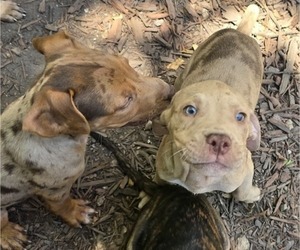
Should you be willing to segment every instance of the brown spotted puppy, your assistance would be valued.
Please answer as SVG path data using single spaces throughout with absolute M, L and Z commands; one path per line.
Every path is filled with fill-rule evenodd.
M 161 114 L 161 122 L 167 126 L 169 134 L 164 137 L 159 149 L 156 162 L 157 174 L 157 181 L 165 181 L 178 184 L 195 193 L 203 193 L 218 190 L 225 192 L 233 192 L 233 196 L 239 201 L 252 202 L 260 200 L 260 189 L 252 185 L 254 168 L 250 151 L 258 149 L 260 142 L 260 126 L 254 111 L 258 99 L 263 73 L 262 56 L 257 42 L 249 36 L 258 15 L 259 10 L 256 5 L 250 5 L 247 10 L 243 19 L 237 30 L 229 29 L 220 30 L 211 36 L 198 47 L 183 72 L 175 82 L 177 92 L 173 98 L 170 107 Z
M 22 243 L 26 240 L 21 227 L 8 221 L 7 213 L 5 208 L 30 196 L 36 195 L 42 198 L 51 211 L 58 215 L 71 225 L 77 227 L 82 223 L 90 223 L 89 215 L 94 210 L 86 206 L 86 201 L 70 198 L 70 192 L 71 186 L 84 170 L 85 164 L 84 158 L 87 139 L 91 130 L 98 130 L 123 126 L 128 123 L 141 121 L 159 113 L 165 108 L 172 93 L 172 89 L 168 84 L 157 78 L 141 76 L 129 66 L 128 62 L 125 58 L 114 55 L 108 55 L 95 50 L 84 47 L 63 32 L 59 32 L 54 35 L 33 40 L 34 47 L 45 56 L 46 64 L 44 71 L 35 84 L 21 97 L 6 108 L 1 117 L 1 247 L 5 249 L 22 249 Z
M 14 22 L 18 20 L 16 19 L 20 19 L 25 16 L 25 11 L 15 3 L 11 1 L 4 1 L 0 0 L 0 19 L 1 21 L 10 22 Z

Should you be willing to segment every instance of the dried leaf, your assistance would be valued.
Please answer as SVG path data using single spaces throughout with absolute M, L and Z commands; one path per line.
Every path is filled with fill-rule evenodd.
M 231 22 L 235 22 L 239 20 L 241 18 L 241 14 L 238 12 L 234 6 L 229 6 L 227 7 L 226 7 L 225 11 L 222 12 L 222 16 L 226 19 Z
M 171 30 L 169 25 L 168 25 L 165 20 L 161 25 L 160 28 L 160 33 L 163 38 L 167 41 L 171 40 L 170 39 L 172 34 L 171 35 Z
M 177 58 L 176 60 L 168 65 L 167 64 L 167 69 L 172 70 L 177 70 L 184 62 L 184 60 L 180 58 Z

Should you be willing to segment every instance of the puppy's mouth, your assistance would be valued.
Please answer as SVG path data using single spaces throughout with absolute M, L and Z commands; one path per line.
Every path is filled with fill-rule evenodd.
M 206 157 L 201 157 L 201 160 L 200 158 L 195 156 L 192 152 L 186 152 L 181 155 L 182 162 L 183 161 L 189 164 L 190 165 L 192 165 L 197 168 L 214 168 L 219 169 L 228 168 L 228 166 L 224 163 L 222 159 L 220 159 L 218 155 L 210 155 Z
M 197 176 L 200 172 L 201 174 L 201 175 L 209 177 L 218 177 L 222 176 L 230 171 L 230 168 L 227 166 L 219 162 L 208 162 L 206 163 L 196 163 L 198 164 L 191 163 L 189 166 L 189 173 L 193 175 L 193 176 Z
M 188 159 L 185 159 L 184 161 L 196 168 L 201 168 L 214 169 L 218 170 L 219 169 L 226 169 L 229 167 L 227 166 L 226 165 L 222 163 L 217 160 L 212 162 L 195 162 Z

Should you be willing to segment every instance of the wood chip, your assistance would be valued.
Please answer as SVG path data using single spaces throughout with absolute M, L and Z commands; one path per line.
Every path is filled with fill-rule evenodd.
M 10 50 L 16 55 L 19 56 L 21 55 L 21 49 L 19 47 L 15 47 Z
M 109 178 L 97 180 L 93 181 L 85 182 L 79 184 L 80 188 L 84 188 L 92 186 L 104 186 L 109 184 L 114 183 L 118 181 L 118 178 L 116 178 L 112 177 L 114 178 Z M 74 185 L 76 185 L 75 183 Z
M 285 164 L 286 163 L 285 159 L 281 159 L 283 160 L 278 160 L 276 163 L 275 168 L 274 166 L 274 170 L 278 170 L 282 169 L 282 168 Z
M 42 20 L 42 18 L 38 18 L 38 19 L 31 21 L 25 24 L 20 28 L 23 29 L 24 29 Z
M 276 172 L 268 179 L 269 180 L 265 183 L 264 188 L 268 188 L 269 187 L 278 179 L 279 175 L 279 174 L 280 173 Z
M 46 30 L 57 32 L 59 28 L 57 25 L 51 24 L 47 24 L 45 25 L 45 29 L 48 29 Z
M 186 11 L 188 14 L 188 15 L 192 21 L 196 22 L 198 20 L 199 16 L 198 14 L 193 7 L 187 0 L 184 7 Z
M 275 138 L 272 138 L 269 143 L 271 144 L 272 143 L 283 141 L 288 139 L 288 136 L 287 135 L 283 135 Z
M 122 33 L 122 19 L 115 19 L 114 21 L 113 19 L 112 25 L 109 31 L 107 36 L 107 40 L 114 42 L 116 42 L 120 40 Z
M 291 73 L 293 70 L 294 64 L 298 55 L 298 43 L 295 37 L 290 41 L 289 49 L 287 55 L 287 60 L 286 67 L 284 71 L 285 72 L 283 75 L 279 91 L 279 94 L 282 94 L 286 92 L 289 82 L 290 84 Z
M 282 203 L 283 199 L 285 199 L 286 195 L 282 194 L 277 201 L 275 208 L 273 212 L 273 214 L 276 214 L 279 209 L 279 208 Z
M 135 6 L 136 9 L 140 11 L 155 11 L 157 10 L 157 6 L 155 2 L 138 2 L 138 5 Z
M 172 0 L 166 0 L 166 2 L 168 10 L 169 15 L 172 20 L 176 18 L 176 13 L 174 4 Z
M 289 171 L 283 171 L 280 177 L 280 182 L 284 183 L 291 179 L 291 175 Z
M 145 27 L 142 21 L 137 17 L 133 17 L 129 20 L 129 24 L 130 26 L 135 39 L 140 45 L 144 44 L 144 39 L 143 35 Z
M 45 0 L 42 0 L 39 5 L 38 11 L 41 13 L 45 13 L 46 7 L 46 5 Z
M 121 38 L 118 43 L 117 47 L 119 52 L 121 52 L 122 51 L 125 44 L 128 38 L 128 37 L 127 33 L 126 35 L 121 36 Z
M 290 133 L 291 132 L 289 128 L 282 122 L 278 116 L 275 117 L 275 114 L 273 117 L 268 119 L 268 123 L 269 122 L 283 131 L 287 133 Z
M 172 48 L 172 45 L 165 40 L 160 36 L 156 34 L 153 34 L 153 37 L 164 46 L 170 49 Z
M 125 14 L 128 14 L 128 11 L 121 2 L 122 1 L 116 0 L 111 0 L 111 5 L 117 9 Z
M 74 4 L 70 6 L 67 12 L 70 14 L 71 14 L 79 10 L 80 10 L 80 9 L 84 4 L 85 0 L 77 0 L 73 3 Z
M 278 98 L 277 98 L 273 96 L 269 95 L 268 91 L 266 90 L 262 87 L 261 88 L 260 92 L 266 97 L 270 100 L 275 108 L 280 108 L 282 106 Z
M 153 19 L 160 19 L 165 18 L 169 16 L 169 13 L 164 12 L 162 13 L 148 13 L 147 16 L 148 18 Z
M 282 222 L 289 224 L 293 224 L 298 225 L 300 224 L 295 220 L 288 220 L 280 218 L 273 216 L 269 216 L 270 219 Z

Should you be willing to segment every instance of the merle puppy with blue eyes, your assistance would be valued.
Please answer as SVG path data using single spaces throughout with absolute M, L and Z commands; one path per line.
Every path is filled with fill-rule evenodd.
M 258 16 L 259 8 L 255 5 L 250 5 L 247 9 L 241 22 L 237 29 L 226 29 L 216 32 L 200 45 L 193 55 L 182 73 L 175 82 L 176 93 L 169 108 L 162 113 L 161 122 L 167 127 L 169 134 L 165 135 L 158 151 L 156 166 L 156 182 L 167 182 L 181 185 L 193 193 L 203 193 L 218 190 L 231 193 L 236 200 L 250 203 L 260 199 L 260 189 L 252 185 L 254 168 L 250 151 L 257 150 L 260 144 L 260 126 L 254 111 L 258 99 L 263 73 L 262 56 L 257 42 L 249 36 Z

